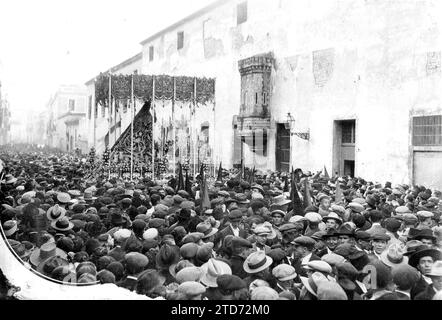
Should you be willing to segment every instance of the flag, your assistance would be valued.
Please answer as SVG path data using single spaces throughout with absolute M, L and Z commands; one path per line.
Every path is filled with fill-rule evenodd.
M 255 181 L 255 167 L 254 167 L 252 172 L 250 173 L 249 180 L 249 184 L 252 185 Z
M 291 198 L 293 209 L 293 215 L 299 215 L 303 216 L 304 214 L 304 209 L 303 204 L 299 196 L 299 195 L 296 184 L 294 172 L 292 168 L 291 179 Z
M 326 179 L 330 179 L 330 177 L 326 168 L 326 166 L 324 166 L 324 175 Z
M 240 179 L 244 179 L 245 177 L 245 170 L 244 166 L 243 159 L 241 159 L 241 174 Z
M 313 181 L 319 178 L 321 173 L 323 172 L 321 171 L 320 171 L 314 175 L 312 179 L 313 179 Z
M 288 181 L 288 177 L 284 177 L 284 183 L 283 192 L 288 192 L 289 190 Z M 293 173 L 292 175 L 292 180 L 293 178 Z
M 182 166 L 180 162 L 178 162 L 179 169 L 179 173 L 177 189 L 176 191 L 183 190 L 185 189 L 184 179 L 183 175 Z
M 200 189 L 201 207 L 201 214 L 203 214 L 206 209 L 210 209 L 211 207 L 210 201 L 208 193 L 208 188 L 206 178 L 203 172 L 201 187 L 200 185 Z
M 221 162 L 219 167 L 218 174 L 216 181 L 221 181 L 221 182 L 223 181 L 222 174 L 222 162 Z
M 304 181 L 304 208 L 306 208 L 312 205 L 311 197 L 310 194 L 308 178 L 305 178 Z
M 192 197 L 193 197 L 192 184 L 190 180 L 188 175 L 188 171 L 186 171 L 186 176 L 185 187 L 185 191 Z
M 343 198 L 343 194 L 340 186 L 340 182 L 338 181 L 336 181 L 336 185 L 335 198 L 335 202 L 336 204 L 340 204 L 341 203 Z

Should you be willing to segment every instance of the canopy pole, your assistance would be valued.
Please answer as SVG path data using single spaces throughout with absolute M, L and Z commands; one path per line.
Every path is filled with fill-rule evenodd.
M 112 91 L 111 86 L 112 88 L 112 82 L 111 78 L 112 76 L 110 70 L 109 72 L 109 84 L 108 103 L 108 124 L 109 128 L 108 137 L 108 142 L 109 150 L 111 147 L 111 115 L 112 97 Z
M 196 159 L 197 155 L 196 154 L 197 144 L 198 142 L 196 138 L 196 105 L 197 85 L 197 80 L 195 76 L 194 81 L 194 85 L 193 102 L 192 119 L 192 125 L 193 123 L 192 130 L 192 136 L 193 162 L 193 177 L 195 180 L 196 174 L 196 170 L 197 166 Z
M 176 79 L 177 78 L 173 77 L 173 89 L 172 108 L 172 121 L 173 149 L 173 173 L 175 177 L 176 171 L 176 138 L 175 119 L 175 109 L 176 89 Z
M 135 107 L 134 92 L 134 77 L 132 73 L 131 80 L 131 165 L 130 178 L 132 182 L 133 180 L 133 173 L 134 161 L 133 157 L 134 153 L 134 133 L 133 129 L 134 119 L 134 111 Z
M 154 137 L 155 113 L 155 76 L 153 76 L 152 91 L 151 105 L 152 115 L 152 138 L 151 136 L 152 142 L 152 181 L 156 180 L 155 179 L 155 143 Z

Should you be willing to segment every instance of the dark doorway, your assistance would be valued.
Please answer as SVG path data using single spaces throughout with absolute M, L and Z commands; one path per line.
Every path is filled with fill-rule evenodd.
M 356 120 L 345 120 L 341 121 L 335 121 L 334 134 L 334 144 L 333 167 L 333 172 L 337 172 L 338 176 L 348 176 L 354 177 L 355 173 L 355 155 L 356 133 Z
M 355 161 L 348 160 L 344 160 L 344 174 L 345 176 L 349 176 L 354 177 Z
M 277 124 L 277 128 L 276 151 L 276 170 L 282 172 L 289 172 L 290 168 L 290 129 L 286 129 L 284 124 Z

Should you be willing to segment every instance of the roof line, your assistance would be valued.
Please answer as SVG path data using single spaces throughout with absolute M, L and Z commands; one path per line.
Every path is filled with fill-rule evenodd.
M 168 32 L 187 22 L 196 18 L 232 0 L 218 0 L 214 2 L 186 17 L 158 32 L 148 38 L 144 40 L 139 44 L 144 45 L 148 42 L 149 42 L 163 34 Z
M 142 51 L 134 56 L 124 61 L 113 67 L 112 67 L 104 72 L 102 73 L 105 74 L 109 73 L 109 71 L 112 73 L 117 70 L 122 68 L 130 64 L 135 61 L 143 59 L 142 58 Z M 88 85 L 94 82 L 96 78 L 96 76 L 85 83 L 85 85 Z

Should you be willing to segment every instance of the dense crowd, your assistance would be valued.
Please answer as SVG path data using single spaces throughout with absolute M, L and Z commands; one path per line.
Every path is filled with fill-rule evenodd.
M 130 182 L 98 175 L 87 179 L 80 159 L 70 156 L 12 149 L 0 152 L 5 167 L 1 174 L 0 215 L 3 231 L 10 246 L 23 263 L 46 277 L 59 281 L 93 285 L 111 283 L 148 297 L 175 300 L 419 300 L 442 299 L 442 261 L 441 192 L 420 186 L 370 182 L 360 178 L 340 177 L 330 178 L 326 172 L 311 174 L 298 169 L 291 174 L 257 171 L 248 181 L 232 170 L 209 185 L 206 192 L 201 187 L 207 180 L 199 175 L 181 191 L 174 177 L 156 181 L 148 179 Z

